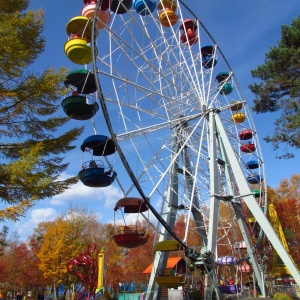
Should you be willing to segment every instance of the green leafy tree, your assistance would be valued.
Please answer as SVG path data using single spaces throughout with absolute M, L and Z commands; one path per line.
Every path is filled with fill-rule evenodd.
M 32 11 L 28 9 L 29 0 L 0 0 L 0 34 L 1 38 L 0 51 L 0 132 L 1 139 L 0 148 L 1 161 L 0 168 L 0 201 L 6 204 L 6 208 L 0 210 L 0 222 L 9 219 L 15 221 L 24 214 L 34 201 L 54 196 L 61 193 L 77 181 L 76 177 L 63 180 L 58 180 L 59 175 L 66 170 L 68 164 L 64 162 L 64 154 L 74 148 L 72 144 L 82 132 L 82 128 L 76 128 L 69 130 L 63 130 L 69 119 L 65 116 L 59 116 L 61 98 L 66 91 L 63 82 L 66 75 L 66 70 L 62 68 L 57 71 L 51 68 L 45 70 L 40 74 L 36 74 L 30 69 L 31 65 L 44 50 L 45 40 L 42 35 L 44 23 L 43 10 Z
M 300 149 L 300 55 L 300 16 L 292 21 L 291 26 L 282 25 L 281 30 L 281 39 L 276 46 L 271 47 L 265 58 L 265 63 L 252 71 L 252 77 L 260 79 L 260 83 L 255 83 L 249 86 L 250 90 L 254 93 L 255 97 L 254 104 L 254 110 L 258 113 L 275 112 L 279 111 L 282 112 L 275 122 L 275 128 L 273 134 L 265 138 L 266 142 L 271 142 L 276 150 L 283 146 L 284 154 L 277 156 L 280 158 L 290 158 L 294 156 L 288 149 L 291 148 Z

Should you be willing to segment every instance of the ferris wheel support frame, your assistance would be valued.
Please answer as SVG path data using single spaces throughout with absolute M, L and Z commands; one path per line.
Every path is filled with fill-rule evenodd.
M 228 145 L 225 146 L 224 140 L 226 140 L 233 152 L 233 150 L 226 134 L 222 122 L 217 127 L 216 122 L 216 116 L 218 116 L 219 112 L 218 110 L 210 110 L 208 114 L 209 122 L 210 144 L 210 182 L 211 186 L 210 191 L 211 195 L 210 208 L 210 224 L 208 234 L 208 248 L 212 253 L 216 253 L 217 247 L 217 237 L 219 209 L 219 205 L 222 198 L 219 194 L 220 188 L 219 183 L 220 181 L 218 169 L 217 144 L 219 146 L 222 163 L 224 166 L 225 177 L 228 182 L 227 186 L 230 197 L 229 198 L 231 203 L 244 241 L 245 241 L 247 249 L 247 253 L 249 257 L 256 277 L 263 296 L 265 296 L 265 287 L 258 261 L 254 252 L 254 250 L 248 230 L 245 218 L 241 209 L 240 202 L 235 200 L 237 197 L 236 192 L 232 184 L 236 182 L 237 187 L 235 188 L 239 189 L 237 182 L 241 179 L 238 177 L 234 177 L 235 173 L 230 171 L 231 163 L 237 163 L 235 154 L 233 158 L 228 152 Z M 220 133 L 220 125 L 222 129 Z
M 214 120 L 217 141 L 221 141 L 226 154 L 230 163 L 230 167 L 234 175 L 234 178 L 238 178 L 236 183 L 238 187 L 239 193 L 257 221 L 276 250 L 290 271 L 296 282 L 300 285 L 300 276 L 299 272 L 293 263 L 267 219 L 255 199 L 250 189 L 235 153 L 232 147 L 218 114 L 214 112 L 210 114 Z M 146 196 L 137 179 L 132 171 L 130 166 L 119 145 L 112 126 L 102 91 L 97 74 L 98 72 L 96 64 L 97 48 L 95 44 L 96 38 L 96 13 L 93 20 L 92 46 L 94 71 L 100 104 L 102 108 L 103 114 L 113 141 L 126 170 L 137 190 L 155 216 L 162 225 L 164 231 L 175 239 L 187 250 L 193 250 L 183 243 L 173 231 L 173 229 L 160 215 L 154 208 L 150 201 Z M 215 174 L 210 181 L 213 187 L 213 202 L 211 207 L 212 211 L 212 223 L 209 228 L 208 239 L 207 243 L 209 248 L 213 249 L 216 242 L 217 222 L 219 206 L 219 202 L 223 198 L 216 194 L 217 188 L 216 178 Z M 247 250 L 250 256 L 252 250 L 250 237 L 245 236 L 248 240 Z M 240 211 L 236 209 L 235 213 L 238 219 L 244 219 Z M 245 220 L 243 220 L 239 226 L 247 232 L 245 225 Z M 98 0 L 96 9 L 97 11 L 104 0 Z M 191 179 L 189 186 L 194 188 L 194 183 Z M 252 263 L 255 264 L 255 258 L 252 258 Z M 190 196 L 195 191 L 191 190 Z M 191 198 L 191 203 L 195 200 Z M 256 277 L 260 278 L 260 274 Z M 232 201 L 233 205 L 236 203 Z
M 167 188 L 163 197 L 169 201 L 162 201 L 166 207 L 163 217 L 165 221 L 170 227 L 173 230 L 176 220 L 176 209 L 178 206 L 178 175 L 177 171 L 178 165 L 176 158 L 173 165 L 170 170 L 170 174 L 169 181 Z M 157 275 L 157 271 L 158 266 L 165 269 L 167 263 L 168 257 L 168 253 L 164 252 L 156 252 L 150 277 L 148 284 L 146 300 L 148 300 L 150 295 L 153 290 L 154 285 L 154 292 L 153 299 L 160 299 L 158 297 L 161 293 L 162 288 L 155 283 L 155 276 Z M 160 226 L 159 242 L 165 240 L 170 239 L 171 235 L 167 232 L 165 227 Z M 172 151 L 173 155 L 172 155 L 171 159 L 173 162 L 173 156 L 176 156 L 178 146 L 177 135 L 173 134 Z
M 300 287 L 300 275 L 299 271 L 278 237 L 270 223 L 260 207 L 251 191 L 236 155 L 234 151 L 218 113 L 211 112 L 209 116 L 214 119 L 215 125 L 215 131 L 216 137 L 222 144 L 229 162 L 233 174 L 236 179 L 236 183 L 240 196 L 243 200 L 262 229 L 276 251 L 281 258 L 283 262 L 289 270 L 294 279 Z M 248 231 L 246 228 L 246 224 L 238 203 L 233 201 L 233 206 L 236 215 L 239 221 L 239 224 L 245 239 L 248 254 L 253 265 L 256 277 L 261 285 L 260 287 L 262 292 L 264 291 L 264 287 L 262 283 L 263 279 L 256 259 L 253 253 L 253 249 Z M 208 245 L 214 245 L 213 239 L 215 238 L 214 235 L 209 233 L 208 236 Z M 213 232 L 215 232 L 216 228 L 208 228 Z

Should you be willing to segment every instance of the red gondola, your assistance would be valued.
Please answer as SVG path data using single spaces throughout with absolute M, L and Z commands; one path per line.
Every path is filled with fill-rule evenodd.
M 137 224 L 135 225 L 115 226 L 116 232 L 114 236 L 114 240 L 117 245 L 121 247 L 130 248 L 134 248 L 145 244 L 148 239 L 148 235 L 145 235 L 145 230 L 139 228 Z M 116 204 L 114 209 L 116 212 L 119 208 L 123 213 L 139 213 L 144 212 L 148 210 L 146 203 L 142 199 L 138 198 L 121 198 Z
M 198 40 L 198 37 L 196 33 L 197 27 L 196 21 L 191 19 L 186 19 L 180 26 L 180 30 L 182 31 L 181 40 L 182 43 L 187 43 L 191 46 L 195 44 Z
M 238 135 L 240 140 L 248 140 L 252 138 L 253 136 L 253 131 L 249 129 L 245 129 L 241 131 L 241 133 L 240 131 Z
M 240 147 L 240 148 L 242 152 L 247 153 L 253 153 L 256 149 L 254 144 L 250 143 L 247 144 L 243 145 Z

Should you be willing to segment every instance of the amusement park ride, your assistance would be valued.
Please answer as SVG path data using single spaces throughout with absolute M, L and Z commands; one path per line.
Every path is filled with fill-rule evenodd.
M 157 221 L 158 240 L 154 248 L 156 253 L 145 299 L 159 299 L 162 287 L 175 288 L 185 285 L 188 275 L 180 272 L 171 273 L 165 271 L 170 251 L 183 251 L 190 267 L 204 279 L 203 299 L 222 298 L 217 270 L 223 261 L 220 255 L 226 250 L 233 261 L 224 264 L 235 264 L 240 271 L 253 272 L 261 292 L 265 297 L 264 268 L 259 257 L 258 246 L 263 238 L 267 237 L 296 282 L 300 284 L 299 272 L 267 218 L 267 201 L 264 164 L 257 133 L 244 97 L 235 76 L 222 52 L 201 21 L 182 0 L 108 0 L 84 0 L 81 15 L 73 17 L 66 25 L 68 39 L 64 48 L 67 57 L 75 64 L 80 66 L 70 72 L 64 82 L 71 92 L 62 102 L 63 111 L 71 118 L 83 122 L 91 119 L 95 134 L 86 138 L 80 147 L 83 159 L 88 156 L 90 160 L 82 162 L 79 177 L 85 186 L 100 188 L 115 184 L 125 196 L 115 205 L 115 211 L 141 215 L 150 222 L 144 212 L 150 210 Z M 114 240 L 119 246 L 131 248 L 146 244 L 147 238 L 137 225 L 116 226 Z M 173 230 L 175 222 L 180 219 L 185 223 L 184 237 L 180 238 Z M 96 123 L 101 125 L 102 133 L 97 134 Z M 243 245 L 244 251 L 235 245 Z M 103 131 L 110 132 L 104 136 Z

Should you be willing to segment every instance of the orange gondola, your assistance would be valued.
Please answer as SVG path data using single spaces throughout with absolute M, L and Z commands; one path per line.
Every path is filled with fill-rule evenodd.
M 159 14 L 158 18 L 161 24 L 166 27 L 170 27 L 176 24 L 178 20 L 178 17 L 176 13 L 175 12 L 177 8 L 177 5 L 175 0 L 161 0 L 158 4 L 158 8 Z

